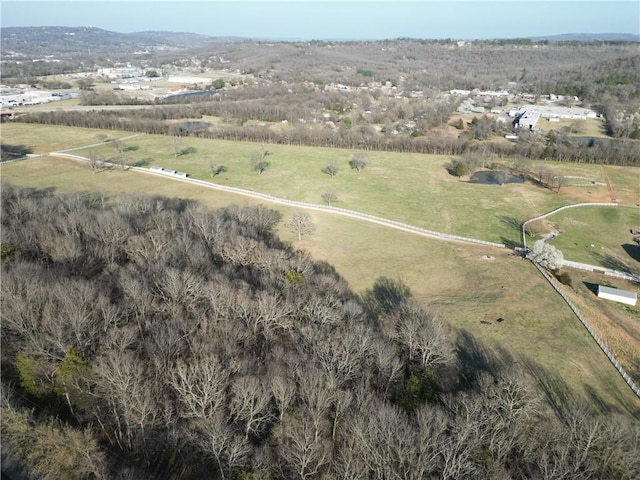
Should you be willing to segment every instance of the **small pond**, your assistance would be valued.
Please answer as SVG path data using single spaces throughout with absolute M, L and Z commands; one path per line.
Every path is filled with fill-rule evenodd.
M 518 176 L 510 175 L 510 174 L 498 171 L 478 171 L 471 176 L 470 182 L 474 183 L 490 185 L 499 185 L 509 183 L 523 183 L 525 178 Z

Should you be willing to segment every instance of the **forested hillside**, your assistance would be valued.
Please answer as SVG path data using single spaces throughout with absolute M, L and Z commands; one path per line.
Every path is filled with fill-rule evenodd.
M 357 297 L 334 269 L 279 241 L 273 232 L 280 215 L 269 209 L 231 206 L 212 211 L 186 200 L 141 196 L 122 197 L 114 201 L 92 194 L 56 195 L 46 190 L 25 190 L 2 185 L 2 444 L 36 476 L 43 478 L 389 479 L 460 478 L 637 478 L 640 473 L 640 434 L 638 422 L 612 412 L 595 412 L 573 397 L 545 398 L 534 381 L 523 372 L 495 360 L 468 334 L 453 335 L 442 317 L 418 304 L 401 281 L 379 277 L 365 294 Z

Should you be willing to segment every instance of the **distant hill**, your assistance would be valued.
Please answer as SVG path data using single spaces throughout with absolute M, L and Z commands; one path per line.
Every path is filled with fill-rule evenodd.
M 92 27 L 8 27 L 0 29 L 0 35 L 2 39 L 1 52 L 3 57 L 16 53 L 27 58 L 43 57 L 49 55 L 59 56 L 84 55 L 108 55 L 129 54 L 142 51 L 191 48 L 217 42 L 240 41 L 229 37 L 219 38 L 190 33 L 148 31 L 131 33 L 119 33 Z
M 580 41 L 584 42 L 595 41 L 612 41 L 635 42 L 640 42 L 640 35 L 634 34 L 604 33 L 595 34 L 591 33 L 588 34 L 584 33 L 575 33 L 571 34 L 563 34 L 547 36 L 531 37 L 531 39 L 537 41 L 546 40 L 555 42 L 572 41 Z

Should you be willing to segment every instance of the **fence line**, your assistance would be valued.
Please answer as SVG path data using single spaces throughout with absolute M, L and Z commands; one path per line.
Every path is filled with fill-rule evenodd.
M 311 203 L 289 200 L 258 192 L 237 187 L 232 187 L 196 179 L 188 178 L 174 178 L 177 180 L 206 187 L 266 200 L 275 203 L 320 211 L 335 213 L 341 215 L 368 221 L 401 230 L 433 238 L 484 245 L 499 248 L 505 248 L 504 244 L 466 237 L 448 234 L 434 231 L 373 215 L 359 212 L 338 207 L 328 206 Z M 166 178 L 166 175 L 140 167 L 130 167 L 131 170 L 149 174 L 160 175 Z
M 430 237 L 479 244 L 501 248 L 506 248 L 503 244 L 437 232 L 372 215 L 341 208 L 288 200 L 270 195 L 236 187 L 227 186 L 190 178 L 182 178 L 172 177 L 176 180 L 206 187 L 263 199 L 280 204 L 298 206 L 309 209 L 334 213 L 365 220 L 398 229 L 411 232 Z M 557 284 L 545 270 L 537 262 L 532 262 L 567 303 L 596 342 L 636 395 L 640 398 L 640 389 L 616 359 L 569 298 L 562 291 Z M 617 206 L 617 203 L 582 203 L 558 208 L 543 215 L 525 221 L 522 226 L 523 245 L 526 252 L 524 228 L 527 223 L 543 218 L 565 209 L 586 206 Z M 129 167 L 130 170 L 168 178 L 165 174 L 140 167 Z M 86 162 L 89 159 L 77 155 L 52 152 L 52 154 Z M 115 166 L 106 162 L 104 165 Z
M 560 288 L 556 281 L 536 262 L 532 262 L 543 275 L 566 302 L 590 334 L 607 357 L 618 371 L 624 380 L 631 388 L 634 393 L 640 398 L 640 388 L 636 385 L 631 377 L 624 369 L 607 347 L 603 341 L 591 327 L 578 309 L 568 297 Z
M 604 275 L 611 276 L 624 279 L 636 283 L 640 283 L 640 276 L 636 275 L 632 273 L 628 272 L 619 271 L 604 267 L 577 262 L 563 260 L 561 266 L 569 267 L 591 272 L 595 271 L 600 273 L 604 273 Z

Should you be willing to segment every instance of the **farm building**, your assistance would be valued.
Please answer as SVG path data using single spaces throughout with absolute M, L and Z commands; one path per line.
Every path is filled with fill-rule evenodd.
M 598 285 L 598 297 L 610 300 L 615 301 L 629 305 L 635 306 L 637 299 L 637 293 L 609 287 Z

